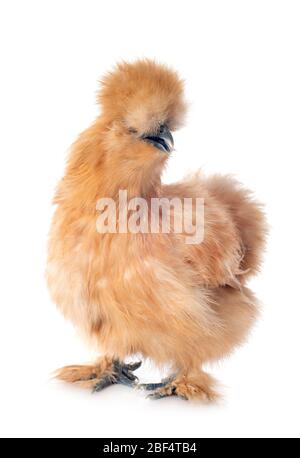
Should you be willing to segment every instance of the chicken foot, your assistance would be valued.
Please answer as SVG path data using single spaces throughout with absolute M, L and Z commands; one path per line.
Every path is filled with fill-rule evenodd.
M 136 363 L 128 364 L 123 364 L 118 361 L 113 361 L 113 368 L 114 370 L 112 374 L 107 375 L 98 381 L 93 387 L 93 392 L 97 392 L 108 386 L 115 384 L 122 384 L 128 386 L 133 386 L 137 385 L 138 381 L 138 377 L 132 373 L 142 365 L 140 361 Z
M 218 399 L 218 393 L 213 389 L 214 381 L 212 377 L 202 371 L 198 371 L 198 374 L 172 376 L 162 380 L 160 383 L 139 384 L 139 388 L 143 389 L 147 391 L 152 391 L 147 397 L 155 400 L 165 398 L 165 397 L 176 396 L 186 400 L 193 399 L 204 401 L 214 401 Z
M 141 366 L 142 362 L 140 361 L 133 363 L 126 364 L 121 362 L 118 360 L 113 360 L 105 357 L 100 359 L 93 365 L 77 365 L 62 367 L 64 368 L 58 370 L 55 375 L 58 379 L 71 383 L 77 384 L 86 388 L 91 388 L 93 392 L 97 392 L 111 385 L 118 384 L 135 387 L 138 383 L 138 377 L 132 373 Z

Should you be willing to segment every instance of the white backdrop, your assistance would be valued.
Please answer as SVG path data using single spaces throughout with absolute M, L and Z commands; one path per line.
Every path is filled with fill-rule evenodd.
M 300 80 L 300 5 L 298 1 L 255 0 L 247 1 L 111 0 L 107 2 L 87 0 L 15 1 L 5 0 L 0 3 L 0 127 L 1 244 L 0 375 L 0 434 L 6 436 L 184 437 L 299 436 L 300 383 L 299 358 L 299 228 Z M 268 219 L 272 227 L 263 273 L 251 284 L 264 304 L 262 316 L 247 344 L 226 360 L 212 367 L 212 372 L 223 383 L 224 401 L 216 406 L 198 406 L 173 398 L 154 402 L 127 388 L 116 386 L 95 395 L 49 380 L 51 371 L 65 364 L 85 362 L 93 357 L 49 299 L 44 279 L 46 240 L 52 212 L 51 201 L 55 185 L 62 173 L 67 149 L 79 132 L 89 125 L 97 113 L 95 98 L 97 79 L 120 59 L 133 59 L 139 57 L 153 57 L 174 67 L 185 79 L 190 109 L 186 127 L 175 135 L 176 151 L 170 161 L 165 180 L 170 181 L 200 167 L 207 172 L 233 173 L 249 187 L 255 190 L 257 197 L 265 203 Z M 138 372 L 144 380 L 159 377 L 151 367 L 144 367 Z

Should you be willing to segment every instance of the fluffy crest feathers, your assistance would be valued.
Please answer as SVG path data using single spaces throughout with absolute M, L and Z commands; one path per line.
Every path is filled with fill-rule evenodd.
M 103 111 L 103 115 L 112 121 L 118 121 L 124 124 L 127 128 L 140 133 L 144 133 L 155 130 L 161 123 L 166 123 L 170 130 L 174 131 L 182 125 L 186 109 L 183 92 L 184 86 L 183 80 L 180 79 L 177 73 L 166 66 L 147 59 L 129 63 L 124 62 L 118 64 L 113 71 L 105 75 L 101 81 L 102 85 L 98 96 L 98 100 L 102 107 Z

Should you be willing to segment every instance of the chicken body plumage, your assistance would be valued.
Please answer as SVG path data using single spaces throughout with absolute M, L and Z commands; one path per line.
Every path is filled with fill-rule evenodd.
M 132 64 L 122 64 L 104 79 L 99 98 L 102 105 L 102 114 L 91 127 L 82 133 L 72 148 L 65 174 L 58 187 L 54 201 L 57 205 L 50 232 L 47 279 L 52 298 L 62 311 L 103 355 L 95 364 L 88 366 L 68 366 L 57 373 L 61 379 L 100 389 L 107 385 L 121 380 L 136 383 L 132 371 L 120 363 L 129 355 L 140 354 L 158 364 L 170 364 L 173 377 L 160 384 L 151 386 L 155 397 L 175 394 L 188 398 L 212 399 L 216 396 L 213 379 L 202 370 L 203 363 L 223 357 L 244 340 L 257 315 L 257 305 L 255 297 L 245 285 L 248 277 L 259 270 L 266 231 L 263 213 L 249 192 L 231 178 L 218 176 L 206 178 L 198 174 L 175 185 L 163 185 L 160 179 L 168 154 L 153 144 L 152 139 L 157 137 L 162 125 L 173 131 L 180 125 L 184 110 L 183 85 L 175 72 L 147 60 Z M 152 198 L 204 198 L 204 240 L 198 244 L 187 244 L 184 233 L 99 233 L 97 229 L 97 200 L 103 197 L 113 198 L 117 202 L 119 189 L 126 189 L 129 198 L 142 197 L 148 201 Z

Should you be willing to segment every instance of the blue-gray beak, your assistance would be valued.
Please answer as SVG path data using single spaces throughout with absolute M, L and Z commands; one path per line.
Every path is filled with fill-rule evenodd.
M 173 150 L 174 145 L 174 141 L 172 135 L 170 131 L 166 125 L 162 125 L 159 130 L 159 131 L 153 134 L 148 134 L 142 137 L 143 140 L 164 152 L 169 153 Z

